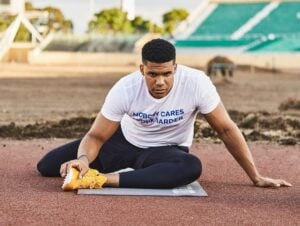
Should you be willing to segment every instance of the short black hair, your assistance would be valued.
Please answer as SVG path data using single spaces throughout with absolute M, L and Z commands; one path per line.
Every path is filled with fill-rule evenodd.
M 176 51 L 174 45 L 167 41 L 163 39 L 153 39 L 145 44 L 142 49 L 142 60 L 145 65 L 148 61 L 156 63 L 163 63 L 168 62 L 172 60 L 175 62 L 176 58 Z

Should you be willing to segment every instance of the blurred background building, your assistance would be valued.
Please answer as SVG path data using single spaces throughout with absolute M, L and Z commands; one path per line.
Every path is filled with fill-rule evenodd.
M 30 57 L 23 60 L 34 62 L 43 62 L 43 55 L 56 54 L 52 60 L 56 62 L 63 57 L 58 57 L 59 52 L 70 53 L 74 52 L 91 53 L 120 53 L 135 54 L 144 42 L 154 37 L 163 37 L 173 42 L 177 48 L 183 62 L 193 59 L 195 63 L 204 65 L 208 60 L 217 55 L 229 56 L 235 62 L 242 64 L 252 64 L 263 67 L 278 68 L 298 67 L 300 47 L 300 0 L 291 1 L 281 0 L 277 1 L 265 0 L 220 0 L 180 1 L 174 0 L 170 5 L 168 1 L 121 0 L 103 1 L 97 0 L 51 1 L 43 0 L 19 1 L 0 0 L 0 7 L 1 14 L 0 21 L 0 54 L 2 51 L 2 58 L 8 60 L 12 57 L 4 57 L 3 50 L 8 48 L 6 34 L 15 32 L 14 42 L 29 42 L 34 43 Z M 17 18 L 21 18 L 20 28 L 17 32 L 12 27 Z M 77 22 L 85 23 L 85 32 L 76 30 Z M 169 10 L 160 11 L 167 6 Z M 143 11 L 140 4 L 145 4 Z M 70 21 L 71 17 L 76 19 Z M 61 4 L 61 8 L 56 7 Z
M 25 11 L 24 10 L 24 0 L 0 0 L 0 12 L 1 14 L 5 13 L 14 14 Z

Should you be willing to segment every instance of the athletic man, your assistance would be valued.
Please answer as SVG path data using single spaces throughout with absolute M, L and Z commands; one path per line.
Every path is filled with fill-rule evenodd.
M 104 186 L 146 188 L 171 188 L 191 183 L 201 175 L 201 163 L 198 158 L 189 153 L 189 148 L 192 142 L 193 134 L 193 126 L 197 113 L 201 113 L 223 141 L 229 151 L 241 166 L 255 185 L 261 187 L 269 187 L 292 186 L 287 182 L 280 179 L 273 179 L 261 176 L 256 168 L 250 151 L 241 133 L 226 111 L 214 86 L 210 80 L 203 72 L 181 65 L 176 65 L 176 54 L 174 46 L 170 43 L 162 39 L 155 39 L 143 45 L 142 54 L 142 63 L 139 70 L 128 75 L 119 80 L 110 91 L 100 112 L 97 116 L 91 128 L 82 140 L 75 141 L 53 150 L 41 159 L 37 166 L 40 173 L 45 176 L 67 176 L 62 189 L 69 190 L 87 187 L 94 188 Z M 110 173 L 130 166 L 134 171 L 118 173 Z

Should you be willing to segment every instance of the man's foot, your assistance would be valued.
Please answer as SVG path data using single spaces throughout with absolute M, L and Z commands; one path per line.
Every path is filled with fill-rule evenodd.
M 101 188 L 103 185 L 107 180 L 107 178 L 94 169 L 89 169 L 87 173 L 82 177 L 82 179 L 79 178 L 79 172 L 76 168 L 71 168 L 67 174 L 65 178 L 63 183 L 62 188 L 64 191 L 71 190 L 75 190 L 81 188 L 91 188 L 89 189 L 96 188 Z

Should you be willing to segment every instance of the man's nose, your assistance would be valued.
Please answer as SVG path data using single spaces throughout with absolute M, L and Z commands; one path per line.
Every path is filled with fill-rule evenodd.
M 158 76 L 156 80 L 156 85 L 164 85 L 165 81 L 164 82 L 164 77 L 162 76 Z

